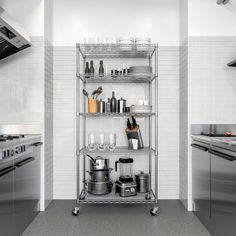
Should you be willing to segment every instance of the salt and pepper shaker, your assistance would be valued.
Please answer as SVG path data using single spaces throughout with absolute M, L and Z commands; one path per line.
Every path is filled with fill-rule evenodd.
M 104 102 L 101 98 L 99 102 L 98 101 L 99 107 L 99 112 L 101 113 L 105 113 L 105 100 Z

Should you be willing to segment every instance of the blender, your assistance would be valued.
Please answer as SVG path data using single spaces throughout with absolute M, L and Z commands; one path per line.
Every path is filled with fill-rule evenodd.
M 119 180 L 116 181 L 116 192 L 118 192 L 119 193 L 121 197 L 126 197 L 133 196 L 137 195 L 137 185 L 133 177 L 133 159 L 131 158 L 119 158 L 119 160 L 115 162 L 115 171 L 119 170 L 118 169 L 118 165 L 119 163 L 119 167 L 120 175 Z

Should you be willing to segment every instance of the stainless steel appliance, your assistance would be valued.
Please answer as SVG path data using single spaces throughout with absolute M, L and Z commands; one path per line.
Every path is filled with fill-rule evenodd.
M 30 39 L 21 27 L 15 22 L 10 18 L 4 9 L 0 7 L 0 60 L 13 54 L 31 46 L 30 41 Z
M 211 229 L 212 235 L 217 236 L 222 236 L 220 235 L 228 236 L 235 235 L 236 229 L 235 223 L 236 213 L 236 170 L 236 147 L 234 151 L 216 148 L 212 150 L 208 150 L 211 155 L 211 221 L 212 225 Z
M 40 148 L 41 144 L 39 135 L 1 135 L 0 138 L 0 223 L 1 233 L 5 236 L 17 236 L 21 234 L 30 223 L 39 211 L 40 189 Z
M 228 236 L 234 235 L 236 230 L 235 222 L 236 212 L 236 199 L 235 201 L 236 192 L 235 188 L 236 184 L 236 138 L 234 137 L 216 137 L 217 136 L 209 137 L 201 135 L 197 136 L 193 136 L 192 164 L 193 178 L 193 206 L 194 212 L 212 235 L 217 236 L 223 235 Z
M 208 152 L 208 150 L 209 146 L 206 144 L 198 142 L 194 142 L 192 145 L 192 181 L 193 189 L 192 187 L 193 203 L 193 208 L 194 213 L 198 216 L 200 220 L 209 226 L 210 224 L 210 198 L 211 194 L 210 185 L 210 156 Z
M 137 195 L 137 186 L 136 182 L 132 181 L 125 183 L 127 182 L 121 182 L 123 181 L 120 180 L 116 181 L 116 192 L 119 193 L 120 197 L 128 197 Z
M 120 177 L 122 180 L 127 179 L 134 181 L 133 180 L 133 159 L 131 158 L 119 158 L 119 160 L 115 162 L 115 171 L 118 171 L 118 165 L 119 163 Z
M 146 193 L 150 191 L 150 175 L 145 173 L 142 170 L 140 173 L 135 175 L 135 179 L 137 184 L 137 191 L 142 193 Z
M 118 181 L 116 181 L 116 192 L 118 192 L 119 193 L 121 197 L 126 197 L 133 196 L 137 195 L 137 185 L 133 178 L 133 159 L 131 158 L 120 158 L 119 160 L 115 162 L 115 168 L 116 172 L 118 169 L 118 165 L 119 163 L 120 176 Z

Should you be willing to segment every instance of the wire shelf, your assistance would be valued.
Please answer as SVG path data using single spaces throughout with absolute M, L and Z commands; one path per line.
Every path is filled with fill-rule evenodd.
M 112 76 L 110 75 L 101 77 L 94 75 L 96 76 L 92 76 L 81 74 L 78 76 L 83 82 L 90 83 L 148 83 L 154 80 L 157 77 L 153 74 L 147 73 L 145 74 L 140 74 L 121 76 Z
M 128 117 L 132 116 L 139 117 L 148 117 L 153 116 L 156 114 L 152 112 L 147 112 L 149 113 L 80 113 L 79 112 L 80 116 L 89 117 Z
M 121 44 L 123 45 L 117 44 L 107 43 L 105 44 L 77 44 L 77 48 L 78 48 L 83 57 L 96 58 L 147 58 L 152 57 L 157 47 L 157 45 L 153 44 L 148 45 L 150 46 L 144 45 L 140 45 L 139 49 L 133 44 Z M 146 48 L 143 51 L 142 48 Z
M 97 149 L 93 151 L 88 150 L 88 148 L 86 147 L 81 149 L 80 152 L 80 153 L 87 154 L 118 154 L 144 154 L 155 153 L 155 150 L 151 148 L 147 147 L 146 147 L 142 149 L 136 150 L 131 150 L 127 148 L 129 147 L 123 146 L 119 146 L 121 147 L 117 147 L 112 151 L 105 149 L 104 151 L 100 151 Z
M 124 197 L 120 197 L 119 193 L 117 193 L 115 192 L 115 188 L 113 188 L 112 192 L 108 194 L 104 195 L 94 195 L 86 192 L 85 194 L 80 194 L 84 196 L 83 197 L 82 200 L 80 197 L 80 202 L 89 204 L 93 203 L 94 204 L 108 204 L 113 203 L 122 204 L 129 204 L 131 203 L 136 204 L 141 203 L 139 204 L 149 203 L 151 203 L 150 204 L 155 202 L 155 197 L 152 190 L 149 194 L 150 194 L 150 198 L 148 199 L 146 199 L 147 193 L 137 193 L 137 195 L 136 196 Z

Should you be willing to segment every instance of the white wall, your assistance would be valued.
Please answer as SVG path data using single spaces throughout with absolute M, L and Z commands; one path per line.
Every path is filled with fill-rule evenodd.
M 44 34 L 44 20 L 43 22 L 44 14 L 44 0 L 0 0 L 0 6 L 4 8 L 12 18 L 16 20 L 25 30 L 30 36 L 43 36 Z
M 232 0 L 226 5 L 217 5 L 215 0 L 188 0 L 188 9 L 189 13 L 188 17 L 188 21 L 189 27 L 188 25 L 189 36 L 236 36 L 236 29 L 235 25 L 236 19 L 236 0 Z
M 84 37 L 108 37 L 131 36 L 147 36 L 151 37 L 153 41 L 157 42 L 161 45 L 179 45 L 179 21 L 178 4 L 179 0 L 131 0 L 127 1 L 123 0 L 101 0 L 97 1 L 91 0 L 70 0 L 69 2 L 64 0 L 54 0 L 55 7 L 54 12 L 55 16 L 54 21 L 54 42 L 55 46 L 73 46 Z
M 44 3 L 44 35 L 46 40 L 51 44 L 53 43 L 53 9 L 54 11 L 53 6 L 54 0 L 45 0 Z
M 180 45 L 183 45 L 187 39 L 188 35 L 188 0 L 180 0 L 179 5 L 179 33 Z

